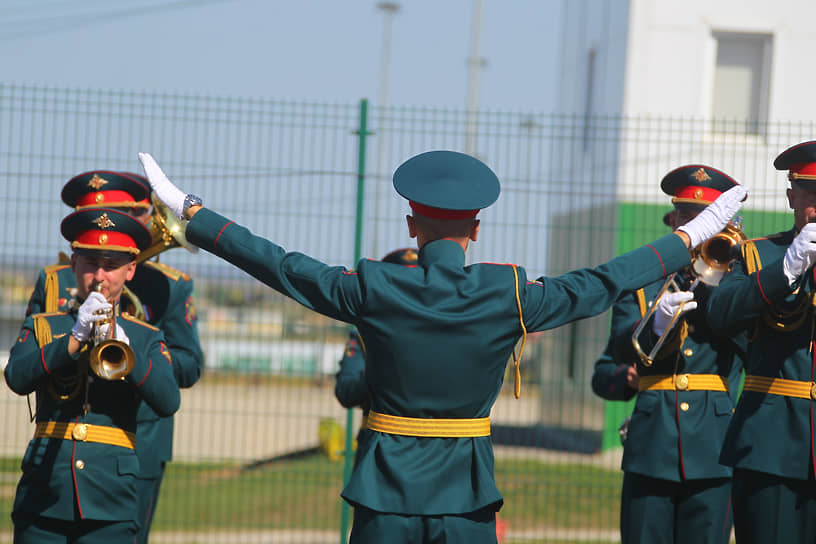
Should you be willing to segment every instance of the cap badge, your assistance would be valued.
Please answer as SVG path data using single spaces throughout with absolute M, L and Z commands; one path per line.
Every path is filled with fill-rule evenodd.
M 702 199 L 703 195 L 703 190 L 701 189 L 696 189 L 693 195 L 694 200 L 698 200 Z
M 416 252 L 413 250 L 407 250 L 403 256 L 403 259 L 410 262 L 418 260 L 418 256 Z
M 105 185 L 109 182 L 95 173 L 89 182 L 88 181 L 88 186 L 98 191 L 101 187 Z
M 108 240 L 108 238 L 107 234 L 103 234 L 105 233 L 99 235 L 98 240 L 99 245 L 106 245 Z
M 102 192 L 97 192 L 95 196 L 94 197 L 96 203 L 100 203 L 104 201 L 104 196 Z
M 107 213 L 103 213 L 103 214 L 93 221 L 99 228 L 104 230 L 109 228 L 115 226 L 112 220 L 109 219 Z
M 692 175 L 693 178 L 699 182 L 701 182 L 706 181 L 711 179 L 709 175 L 707 174 L 703 168 L 699 168 L 699 169 L 695 171 Z

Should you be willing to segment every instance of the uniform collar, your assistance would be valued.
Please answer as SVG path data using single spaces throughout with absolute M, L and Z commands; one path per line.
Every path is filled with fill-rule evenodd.
M 419 264 L 424 265 L 435 263 L 448 263 L 452 265 L 464 266 L 465 258 L 465 253 L 460 244 L 454 241 L 445 239 L 441 239 L 426 243 L 420 250 L 419 255 Z

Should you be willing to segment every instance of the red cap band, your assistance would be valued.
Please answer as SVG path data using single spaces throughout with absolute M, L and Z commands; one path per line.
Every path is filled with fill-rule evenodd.
M 84 247 L 96 247 L 100 249 L 106 249 L 115 250 L 115 248 L 109 246 L 115 246 L 134 249 L 138 252 L 138 247 L 135 240 L 130 236 L 124 233 L 116 231 L 94 230 L 89 230 L 79 234 L 73 242 Z
M 451 220 L 475 218 L 480 210 L 449 210 L 422 205 L 413 201 L 409 201 L 409 205 L 414 212 L 423 216 L 436 219 Z
M 789 168 L 789 172 L 798 174 L 803 175 L 816 175 L 816 163 L 795 163 Z
M 695 201 L 699 201 L 702 203 L 709 203 L 709 204 L 722 194 L 722 192 L 718 190 L 706 187 L 698 186 L 684 186 L 676 191 L 675 198 L 679 199 Z
M 109 190 L 107 191 L 96 191 L 85 194 L 77 198 L 76 205 L 77 209 L 90 206 L 122 206 L 133 207 L 135 204 L 134 197 L 126 191 L 118 190 Z

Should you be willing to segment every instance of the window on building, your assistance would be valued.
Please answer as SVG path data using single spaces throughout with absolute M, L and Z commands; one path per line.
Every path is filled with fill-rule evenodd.
M 717 47 L 712 114 L 714 121 L 714 130 L 718 132 L 758 134 L 764 131 L 767 113 L 772 36 L 765 34 L 714 33 Z

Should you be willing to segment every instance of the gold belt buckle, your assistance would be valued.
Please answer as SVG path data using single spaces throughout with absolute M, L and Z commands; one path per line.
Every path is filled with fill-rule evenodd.
M 85 441 L 87 437 L 87 424 L 76 424 L 72 430 L 72 438 L 77 441 Z
M 689 385 L 689 378 L 688 374 L 684 374 L 676 376 L 675 381 L 675 385 L 676 389 L 680 391 L 684 391 L 688 389 Z
M 816 400 L 816 383 L 812 383 L 811 385 L 810 392 L 810 396 L 812 400 Z

